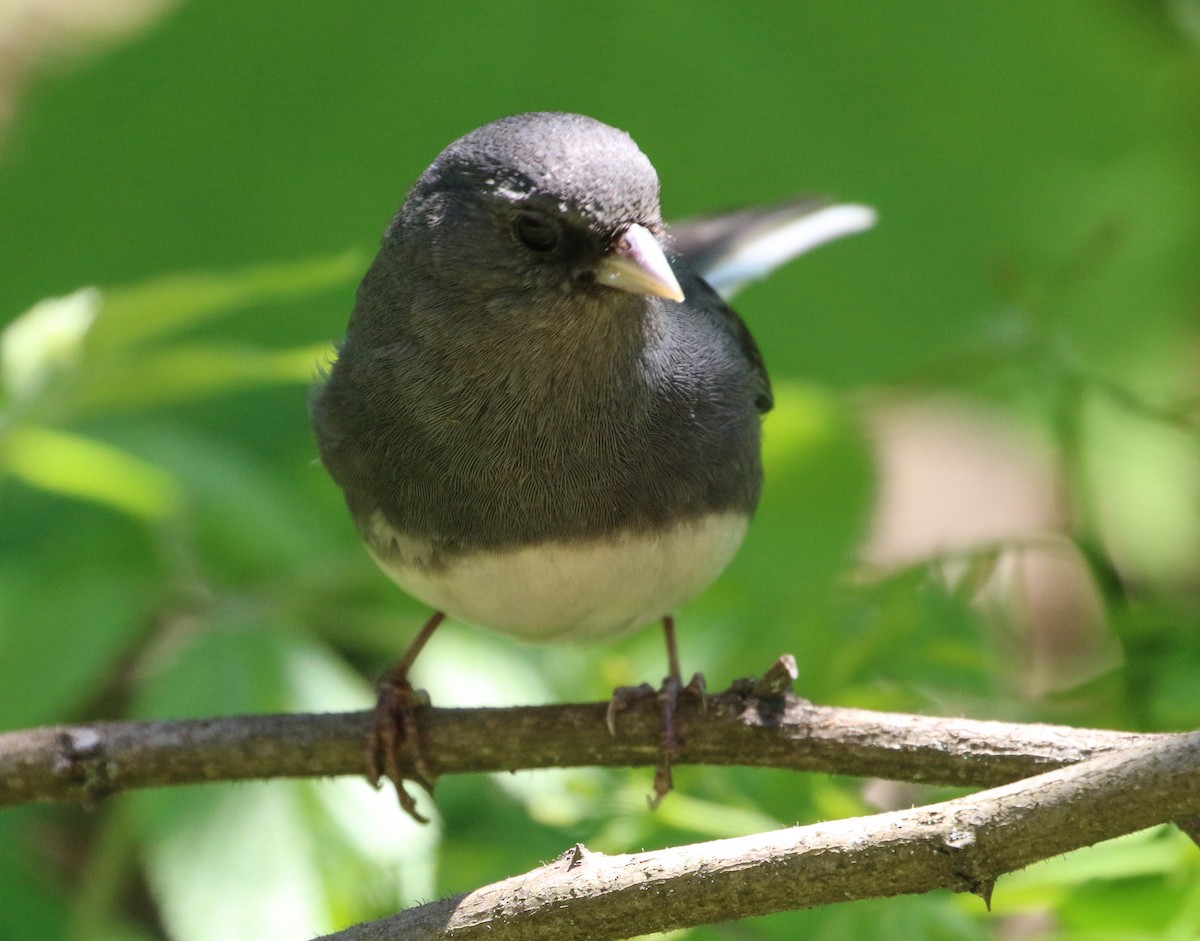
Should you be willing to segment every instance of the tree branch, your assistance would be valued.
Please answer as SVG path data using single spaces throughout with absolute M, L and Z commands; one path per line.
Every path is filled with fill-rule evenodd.
M 676 718 L 683 746 L 676 763 L 764 766 L 946 784 L 989 786 L 1020 780 L 967 798 L 923 808 L 641 854 L 606 857 L 578 847 L 556 863 L 504 882 L 330 936 L 330 941 L 368 941 L 488 937 L 494 941 L 572 937 L 615 938 L 845 900 L 948 888 L 989 896 L 996 877 L 1040 859 L 1164 821 L 1194 819 L 1200 812 L 1200 734 L 1156 735 L 906 715 L 816 706 L 790 694 L 786 658 L 761 681 L 740 681 L 701 710 L 695 701 L 684 701 Z M 181 721 L 101 723 L 0 733 L 0 805 L 38 800 L 95 802 L 111 793 L 135 788 L 260 778 L 363 774 L 371 712 L 341 714 L 250 716 Z M 483 709 L 422 709 L 419 714 L 426 752 L 438 774 L 505 771 L 549 767 L 655 765 L 662 743 L 656 704 L 644 700 L 621 713 L 615 738 L 605 728 L 606 703 Z
M 917 716 L 816 706 L 762 681 L 739 681 L 729 690 L 710 698 L 707 714 L 693 701 L 682 703 L 676 719 L 683 745 L 677 764 L 747 765 L 824 772 L 953 785 L 991 786 L 1165 737 L 1108 731 Z M 283 777 L 316 777 L 365 773 L 365 746 L 372 714 L 353 714 L 244 716 L 178 721 L 100 723 L 0 733 L 0 806 L 33 801 L 95 802 L 115 792 L 145 787 Z M 653 766 L 659 761 L 660 727 L 655 704 L 642 701 L 621 713 L 615 738 L 605 728 L 606 703 L 479 709 L 426 708 L 419 712 L 427 756 L 438 775 L 574 766 Z
M 1200 732 L 1145 743 L 968 797 L 936 805 L 646 853 L 606 856 L 577 847 L 555 862 L 524 875 L 327 936 L 323 941 L 471 941 L 545 941 L 582 937 L 601 941 L 855 899 L 923 892 L 938 888 L 977 893 L 988 902 L 996 878 L 1039 860 L 1163 822 L 1200 813 Z

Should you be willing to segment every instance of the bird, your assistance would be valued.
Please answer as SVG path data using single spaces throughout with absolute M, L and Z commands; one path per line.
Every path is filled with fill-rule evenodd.
M 689 690 L 703 698 L 702 676 L 683 684 L 672 613 L 706 589 L 732 560 L 755 512 L 762 484 L 761 425 L 773 399 L 765 362 L 748 328 L 722 297 L 812 246 L 870 227 L 875 215 L 868 207 L 809 200 L 703 218 L 670 229 L 663 220 L 657 172 L 629 134 L 591 117 L 560 112 L 530 112 L 494 120 L 449 144 L 412 186 L 361 283 L 346 333 L 312 398 L 311 414 L 321 461 L 343 493 L 350 515 L 373 560 L 400 588 L 434 610 L 428 622 L 381 681 L 369 751 L 370 778 L 392 780 L 405 810 L 423 820 L 406 789 L 398 749 L 406 740 L 417 771 L 406 774 L 430 791 L 435 777 L 421 751 L 409 669 L 445 616 L 536 643 L 613 637 L 660 622 L 665 630 L 669 672 L 662 688 L 663 756 L 655 783 L 656 800 L 670 790 L 670 759 L 679 747 L 672 719 L 677 698 Z

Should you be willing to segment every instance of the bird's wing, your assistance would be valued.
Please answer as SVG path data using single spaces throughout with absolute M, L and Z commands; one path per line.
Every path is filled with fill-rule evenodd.
M 773 397 L 769 378 L 763 357 L 752 335 L 740 317 L 710 285 L 707 281 L 685 267 L 682 272 L 686 302 L 702 310 L 718 324 L 737 345 L 743 359 L 750 369 L 752 375 L 755 394 L 755 403 L 760 413 L 765 413 L 773 407 Z

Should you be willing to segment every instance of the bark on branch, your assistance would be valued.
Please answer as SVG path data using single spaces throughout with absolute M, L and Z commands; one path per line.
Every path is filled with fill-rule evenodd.
M 518 877 L 327 936 L 324 941 L 459 941 L 544 941 L 582 937 L 599 941 L 868 897 L 884 897 L 941 888 L 977 893 L 987 901 L 998 876 L 1052 856 L 1159 823 L 1200 813 L 1200 733 L 1189 733 L 1139 745 L 961 799 L 920 808 L 638 854 L 606 856 L 578 847 L 553 863 Z
M 953 785 L 991 786 L 1167 737 L 1107 731 L 894 714 L 813 705 L 763 681 L 744 681 L 711 698 L 706 714 L 693 702 L 682 702 L 677 721 L 683 748 L 676 764 L 746 765 L 824 772 Z M 266 778 L 364 774 L 369 712 L 335 714 L 244 716 L 178 721 L 101 723 L 0 733 L 0 805 L 37 801 L 95 802 L 115 792 L 146 787 Z M 654 704 L 645 701 L 621 713 L 615 738 L 605 728 L 606 703 L 479 709 L 428 708 L 419 712 L 428 758 L 438 775 L 577 766 L 654 766 L 659 759 L 660 727 Z
M 685 700 L 676 718 L 683 749 L 676 763 L 741 764 L 956 785 L 1003 786 L 941 805 L 642 854 L 606 857 L 578 847 L 556 862 L 519 877 L 329 936 L 330 941 L 405 941 L 483 937 L 496 941 L 581 937 L 609 939 L 845 900 L 949 888 L 989 896 L 996 877 L 1046 857 L 1173 819 L 1195 836 L 1200 804 L 1200 734 L 1144 735 L 1053 726 L 928 717 L 816 706 L 790 694 L 786 658 L 760 681 L 742 681 L 710 699 L 707 712 Z M 32 801 L 96 801 L 117 791 L 174 784 L 363 773 L 370 712 L 321 715 L 242 716 L 182 721 L 101 723 L 0 733 L 0 805 Z M 438 774 L 507 771 L 548 767 L 654 765 L 659 761 L 660 725 L 654 702 L 639 702 L 621 714 L 615 738 L 605 726 L 606 703 L 483 709 L 424 709 L 419 712 L 427 756 Z

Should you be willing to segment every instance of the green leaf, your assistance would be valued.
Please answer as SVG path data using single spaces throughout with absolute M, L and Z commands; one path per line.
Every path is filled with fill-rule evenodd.
M 0 384 L 11 400 L 31 400 L 55 378 L 76 369 L 81 359 L 85 337 L 95 321 L 101 306 L 100 293 L 93 288 L 86 288 L 65 297 L 46 299 L 12 321 L 0 334 Z
M 173 941 L 208 941 L 216 936 L 229 941 L 263 941 L 309 937 L 334 929 L 317 862 L 320 853 L 299 787 L 290 783 L 269 784 L 256 783 L 227 788 L 158 794 L 157 824 L 143 832 L 145 873 Z
M 68 923 L 65 887 L 54 884 L 44 870 L 46 864 L 38 851 L 38 831 L 44 825 L 39 808 L 8 808 L 0 817 L 0 938 L 17 939 L 25 938 L 58 939 L 66 937 Z
M 161 469 L 111 445 L 66 432 L 48 428 L 24 427 L 11 432 L 0 456 L 6 461 L 9 472 L 31 485 L 57 494 L 100 503 L 149 522 L 161 520 L 175 513 L 180 506 L 181 494 L 176 481 Z
M 216 274 L 183 274 L 159 278 L 140 285 L 106 290 L 103 309 L 88 339 L 88 354 L 101 358 L 166 337 L 237 310 L 265 302 L 298 298 L 357 279 L 364 269 L 364 258 L 355 251 L 331 257 L 257 266 L 237 272 Z
M 214 937 L 236 941 L 263 941 L 307 937 L 387 912 L 433 890 L 438 827 L 420 827 L 401 812 L 391 792 L 373 790 L 362 778 L 329 782 L 276 782 L 166 790 L 133 794 L 133 811 L 143 842 L 147 877 L 174 941 L 210 941 Z M 369 688 L 326 650 L 297 634 L 263 627 L 265 614 L 232 606 L 214 611 L 215 620 L 198 624 L 163 651 L 136 707 L 137 713 L 154 717 L 361 708 L 370 702 Z
M 143 629 L 148 604 L 147 573 L 93 557 L 89 560 L 75 554 L 80 547 L 99 555 L 98 549 L 128 551 L 119 541 L 105 546 L 90 538 L 77 544 L 63 546 L 60 553 L 67 562 L 64 571 L 40 557 L 17 560 L 9 553 L 0 567 L 0 689 L 4 690 L 0 713 L 4 727 L 16 728 L 62 721 L 83 702 L 97 694 L 114 663 Z M 61 532 L 63 539 L 72 538 L 72 534 Z
M 761 504 L 746 544 L 735 565 L 740 574 L 753 573 L 756 590 L 785 598 L 793 605 L 826 594 L 831 583 L 841 575 L 865 533 L 875 489 L 873 457 L 857 417 L 838 397 L 816 386 L 787 381 L 776 384 L 776 405 L 764 424 L 764 459 L 766 480 Z
M 240 346 L 191 343 L 185 346 L 141 352 L 118 368 L 101 371 L 82 388 L 75 404 L 75 415 L 103 414 L 176 404 L 220 394 L 229 394 L 257 387 L 284 384 L 312 384 L 322 366 L 330 362 L 334 355 L 332 345 L 323 344 L 280 350 L 259 349 Z
M 1004 878 L 1002 883 L 1005 900 L 1017 904 L 1024 892 L 1037 893 L 1049 887 L 1074 887 L 1098 880 L 1111 881 L 1149 876 L 1166 876 L 1191 870 L 1200 872 L 1200 850 L 1183 834 L 1171 826 L 1162 826 L 1131 834 L 1039 863 Z

